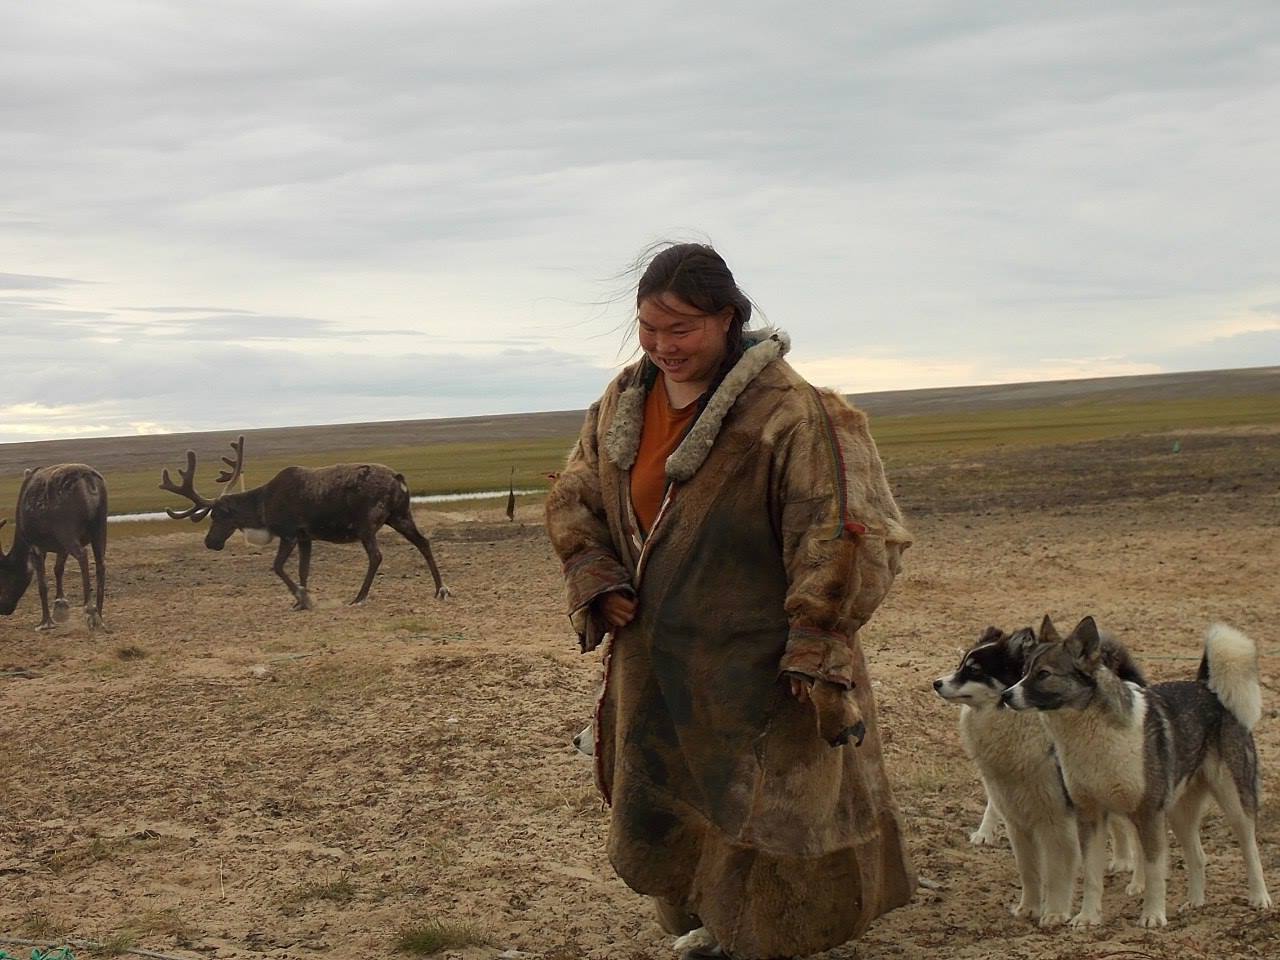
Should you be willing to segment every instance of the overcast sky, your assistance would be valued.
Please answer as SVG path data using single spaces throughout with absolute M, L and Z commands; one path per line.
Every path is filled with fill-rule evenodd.
M 0 441 L 579 408 L 594 399 L 628 351 L 621 332 L 633 309 L 622 272 L 654 239 L 710 238 L 771 322 L 792 333 L 795 365 L 813 381 L 851 391 L 1280 364 L 1280 3 L 1108 2 L 687 3 L 369 0 L 353 3 L 64 1 L 0 7 Z

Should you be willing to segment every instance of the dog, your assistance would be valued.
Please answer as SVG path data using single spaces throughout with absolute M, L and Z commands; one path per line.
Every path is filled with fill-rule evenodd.
M 994 843 L 997 824 L 1004 819 L 1021 881 L 1021 898 L 1011 911 L 1015 916 L 1038 918 L 1041 926 L 1057 925 L 1070 919 L 1079 846 L 1075 814 L 1047 732 L 1037 716 L 1003 709 L 1002 695 L 1022 678 L 1030 654 L 1039 644 L 1030 627 L 1010 633 L 990 626 L 964 655 L 955 673 L 934 680 L 933 688 L 946 701 L 961 704 L 960 731 L 962 745 L 978 767 L 988 798 L 981 826 L 969 837 L 972 843 Z M 1105 653 L 1117 672 L 1139 683 L 1146 683 L 1139 669 L 1123 648 L 1109 643 Z M 1117 836 L 1117 857 L 1121 860 L 1122 835 Z
M 1103 838 L 1101 828 L 1107 813 L 1128 818 L 1137 830 L 1144 862 L 1145 890 L 1139 924 L 1145 927 L 1166 926 L 1167 820 L 1183 849 L 1188 875 L 1188 908 L 1205 903 L 1204 858 L 1198 830 L 1208 796 L 1216 799 L 1241 848 L 1245 862 L 1250 905 L 1264 910 L 1271 907 L 1255 836 L 1260 784 L 1256 749 L 1251 730 L 1262 713 L 1256 649 L 1249 637 L 1218 623 L 1207 629 L 1197 679 L 1141 687 L 1122 678 L 1106 661 L 1095 619 L 1086 616 L 1064 640 L 1046 615 L 1040 629 L 1040 643 L 1030 655 L 1025 676 L 1000 696 L 1013 710 L 1038 710 L 1054 745 L 1068 794 L 1076 809 L 1084 866 L 1084 887 L 1080 912 L 1071 921 L 1076 926 L 1101 923 Z

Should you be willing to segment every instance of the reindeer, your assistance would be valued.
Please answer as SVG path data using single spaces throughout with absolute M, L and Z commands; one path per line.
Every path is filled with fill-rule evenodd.
M 174 485 L 166 468 L 159 488 L 178 494 L 194 504 L 184 511 L 166 510 L 171 518 L 198 521 L 211 515 L 205 546 L 220 551 L 235 530 L 242 530 L 249 542 L 264 545 L 280 540 L 273 568 L 295 598 L 294 610 L 313 609 L 307 586 L 313 540 L 337 543 L 361 542 L 368 556 L 368 567 L 363 584 L 351 605 L 363 605 L 382 558 L 377 542 L 377 530 L 386 523 L 421 551 L 434 580 L 437 599 L 449 596 L 431 552 L 429 541 L 419 532 L 412 517 L 408 489 L 404 476 L 381 464 L 341 464 L 318 468 L 287 466 L 262 486 L 238 493 L 227 493 L 233 483 L 243 474 L 244 436 L 230 444 L 236 456 L 221 458 L 226 467 L 216 478 L 223 488 L 216 499 L 203 498 L 194 488 L 196 453 L 188 449 L 186 470 L 179 470 L 181 485 Z M 299 552 L 298 583 L 291 579 L 283 567 L 296 546 Z
M 26 470 L 18 496 L 13 544 L 7 555 L 0 551 L 0 614 L 11 615 L 36 573 L 43 616 L 36 630 L 48 630 L 68 618 L 69 604 L 64 595 L 63 576 L 68 554 L 76 558 L 81 568 L 85 617 L 90 630 L 106 629 L 102 616 L 105 582 L 105 556 L 107 529 L 107 488 L 103 476 L 93 468 L 83 464 L 61 464 Z M 51 617 L 45 572 L 45 554 L 55 552 L 56 595 Z M 86 544 L 92 548 L 96 572 L 96 602 L 92 605 Z

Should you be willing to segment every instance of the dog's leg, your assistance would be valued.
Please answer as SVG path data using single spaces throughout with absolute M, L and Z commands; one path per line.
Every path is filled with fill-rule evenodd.
M 1135 819 L 1144 864 L 1145 892 L 1139 924 L 1144 927 L 1162 927 L 1167 925 L 1166 908 L 1166 892 L 1168 844 L 1166 830 L 1166 819 L 1163 811 L 1139 811 Z
M 969 837 L 969 842 L 974 845 L 998 845 L 1001 817 L 984 783 L 984 790 L 987 794 L 987 802 L 981 822 L 977 830 L 971 833 Z
M 1245 862 L 1250 905 L 1262 909 L 1268 909 L 1273 905 L 1266 886 L 1256 839 L 1256 813 L 1245 809 L 1237 786 L 1229 772 L 1219 766 L 1219 770 L 1209 775 L 1208 784 L 1226 819 L 1237 839 Z
M 1205 902 L 1205 858 L 1200 838 L 1200 825 L 1208 792 L 1206 784 L 1197 777 L 1189 783 L 1184 793 L 1169 811 L 1168 820 L 1182 850 L 1188 877 L 1187 899 L 1182 909 L 1201 907 Z
M 1131 872 L 1130 879 L 1125 889 L 1126 894 L 1133 896 L 1143 895 L 1145 888 L 1145 882 L 1143 861 L 1135 828 L 1127 817 L 1117 814 L 1112 814 L 1107 817 L 1109 832 L 1113 847 L 1113 858 L 1108 867 L 1108 872 Z
M 1105 862 L 1105 820 L 1099 815 L 1088 817 L 1081 815 L 1078 822 L 1079 840 L 1083 863 L 1083 888 L 1081 908 L 1071 922 L 1074 927 L 1099 924 L 1103 921 L 1101 909 Z
M 1074 816 L 1065 815 L 1060 821 L 1042 825 L 1039 831 L 1039 848 L 1042 855 L 1041 875 L 1044 898 L 1040 921 L 1042 927 L 1055 926 L 1066 922 L 1070 919 L 1079 854 L 1079 840 Z
M 1107 819 L 1108 831 L 1112 846 L 1112 854 L 1107 867 L 1108 874 L 1131 872 L 1135 869 L 1135 864 L 1141 858 L 1135 858 L 1132 840 L 1132 829 L 1127 819 L 1117 815 L 1110 815 Z
M 1025 825 L 1006 821 L 1006 825 L 1020 878 L 1021 886 L 1021 899 L 1011 910 L 1014 916 L 1036 918 L 1040 915 L 1042 895 L 1041 891 L 1040 854 L 1035 836 Z

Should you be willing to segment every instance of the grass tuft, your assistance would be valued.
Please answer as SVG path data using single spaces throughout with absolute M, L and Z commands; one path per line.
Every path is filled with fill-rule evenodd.
M 137 936 L 129 931 L 122 931 L 111 936 L 98 941 L 98 946 L 92 949 L 97 956 L 111 957 L 118 956 L 128 953 L 138 944 Z
M 355 899 L 356 889 L 351 879 L 344 875 L 334 880 L 320 883 L 309 883 L 301 885 L 288 896 L 289 902 L 300 903 L 320 900 L 338 903 L 346 903 Z
M 400 952 L 410 953 L 419 956 L 429 956 L 445 950 L 461 949 L 466 947 L 489 945 L 492 939 L 472 923 L 456 923 L 431 919 L 402 928 L 396 940 L 395 949 Z
M 21 921 L 21 930 L 28 938 L 45 941 L 61 940 L 72 928 L 70 923 L 63 919 L 53 917 L 45 911 L 33 909 L 24 914 Z
M 144 649 L 134 644 L 130 644 L 119 648 L 116 652 L 116 656 L 123 661 L 134 661 L 141 660 L 148 656 L 148 652 Z

